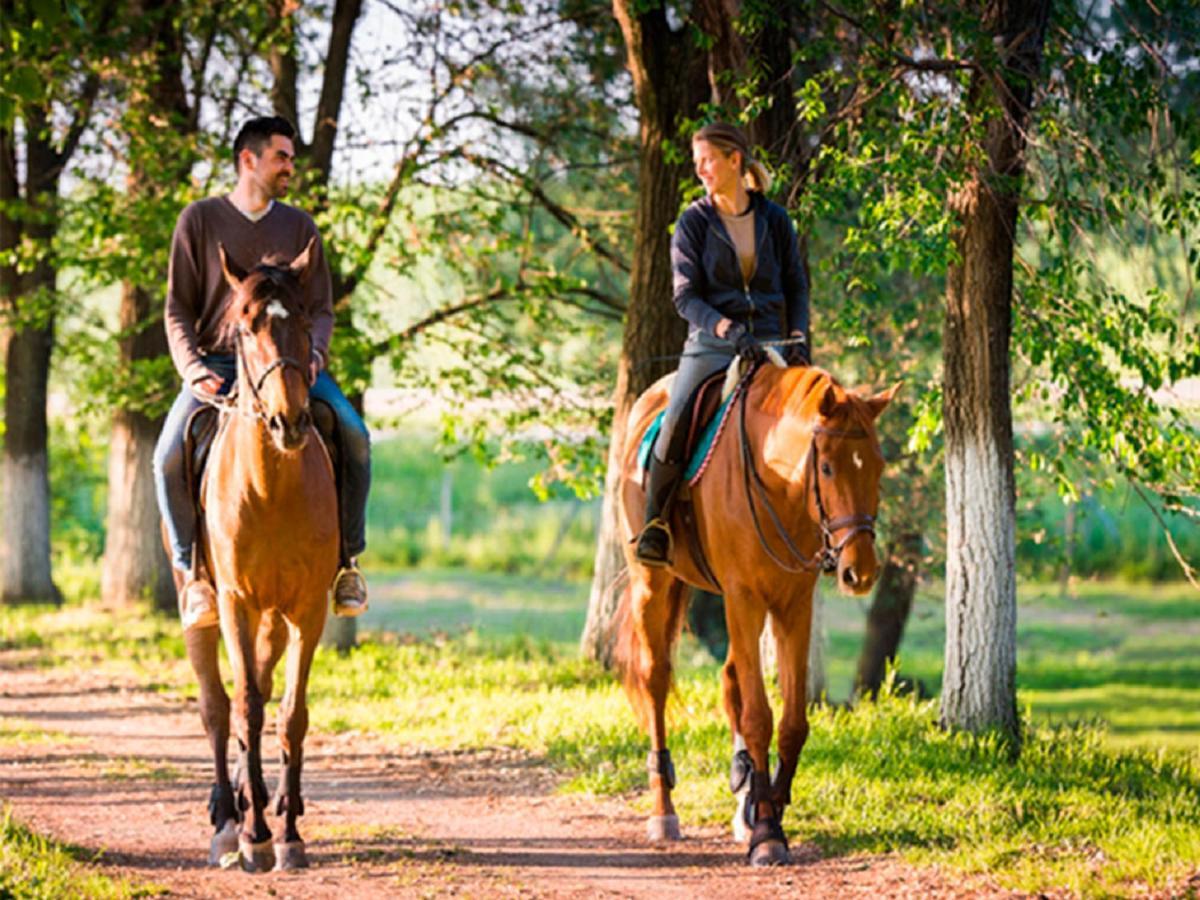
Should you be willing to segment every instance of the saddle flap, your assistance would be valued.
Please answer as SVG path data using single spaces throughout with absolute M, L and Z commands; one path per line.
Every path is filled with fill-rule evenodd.
M 717 373 L 702 383 L 694 394 L 689 406 L 688 422 L 679 422 L 678 428 L 688 427 L 684 458 L 688 461 L 684 478 L 684 485 L 696 485 L 705 469 L 713 446 L 720 436 L 731 405 L 732 397 L 722 401 L 721 396 L 724 378 L 724 373 Z M 644 478 L 654 443 L 662 426 L 665 409 L 653 421 L 643 437 L 638 456 L 639 468 Z

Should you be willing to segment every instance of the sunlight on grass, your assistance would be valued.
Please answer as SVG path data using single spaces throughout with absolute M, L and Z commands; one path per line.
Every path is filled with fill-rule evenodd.
M 70 897 L 83 897 L 104 900 L 160 896 L 170 892 L 164 887 L 152 884 L 136 884 L 126 879 L 108 877 L 88 870 L 85 864 L 97 862 L 97 855 L 79 848 L 57 842 L 33 832 L 12 819 L 11 810 L 6 807 L 0 819 L 0 897 L 16 900 L 59 900 Z
M 1036 590 L 1022 591 L 1018 682 L 1028 724 L 1023 752 L 1013 763 L 997 741 L 941 731 L 935 702 L 890 696 L 855 709 L 817 708 L 784 826 L 796 840 L 816 842 L 826 854 L 897 853 L 914 862 L 987 875 L 1005 887 L 1023 891 L 1064 891 L 1087 896 L 1172 892 L 1195 872 L 1200 855 L 1200 664 L 1195 661 L 1197 618 L 1180 617 L 1187 595 L 1156 594 L 1143 606 L 1110 587 L 1066 603 Z M 405 748 L 466 749 L 513 748 L 543 760 L 564 774 L 564 791 L 628 795 L 632 811 L 649 812 L 644 792 L 646 742 L 614 677 L 577 656 L 560 614 L 580 614 L 580 589 L 530 579 L 423 573 L 384 584 L 380 620 L 414 633 L 362 632 L 358 649 L 343 657 L 325 647 L 318 651 L 310 693 L 312 724 L 317 731 L 370 733 Z M 97 671 L 118 673 L 157 687 L 194 692 L 175 620 L 142 613 L 108 613 L 76 607 L 62 610 L 0 608 L 0 643 L 45 665 L 71 665 L 82 656 Z M 686 635 L 669 714 L 670 742 L 681 782 L 675 796 L 683 824 L 726 823 L 734 808 L 727 786 L 730 734 L 720 711 L 718 665 Z M 930 592 L 921 593 L 905 640 L 901 671 L 938 686 L 942 630 Z M 849 675 L 861 637 L 861 607 L 834 600 L 828 606 L 831 667 Z M 170 772 L 125 770 L 110 762 L 116 778 L 170 777 Z M 8 722 L 11 734 L 20 735 L 24 724 Z M 1141 608 L 1152 610 L 1144 622 L 1133 617 Z

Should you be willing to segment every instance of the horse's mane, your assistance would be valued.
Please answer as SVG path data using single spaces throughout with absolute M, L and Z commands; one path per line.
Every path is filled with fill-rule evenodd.
M 238 292 L 229 291 L 217 325 L 218 340 L 229 345 L 235 338 L 240 317 L 238 299 L 258 305 L 263 305 L 273 300 L 279 300 L 292 315 L 305 316 L 300 300 L 301 296 L 299 278 L 291 268 L 279 264 L 274 257 L 268 257 L 258 264 L 242 281 L 242 290 Z
M 834 388 L 838 397 L 838 409 L 846 413 L 851 423 L 870 433 L 873 429 L 873 418 L 857 396 L 844 388 L 830 372 L 814 366 L 804 367 L 792 367 L 778 371 L 777 378 L 761 401 L 761 408 L 765 412 L 779 416 L 790 415 L 815 424 L 820 418 L 819 408 L 823 398 L 830 387 Z

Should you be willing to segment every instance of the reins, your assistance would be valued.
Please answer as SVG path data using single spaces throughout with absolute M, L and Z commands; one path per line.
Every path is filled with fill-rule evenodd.
M 755 465 L 746 424 L 746 414 L 749 392 L 748 382 L 756 370 L 756 366 L 743 377 L 737 388 L 741 395 L 739 415 L 741 453 L 743 464 L 743 481 L 752 520 L 761 545 L 773 562 L 786 572 L 795 574 L 804 571 L 822 571 L 828 573 L 836 571 L 840 554 L 849 541 L 862 532 L 875 538 L 874 517 L 859 512 L 830 521 L 821 495 L 818 462 L 817 434 L 855 438 L 868 438 L 867 432 L 853 432 L 829 429 L 819 425 L 814 425 L 807 469 L 815 496 L 822 547 L 815 555 L 807 556 L 795 545 L 770 501 L 766 487 Z M 776 534 L 782 541 L 793 561 L 785 562 L 771 548 L 759 517 L 755 501 L 755 494 L 766 509 Z M 840 541 L 836 541 L 836 531 L 851 528 Z
M 307 373 L 303 365 L 293 357 L 281 356 L 270 363 L 256 379 L 251 374 L 246 356 L 243 350 L 244 333 L 240 327 L 237 331 L 236 353 L 239 369 L 244 370 L 244 381 L 250 389 L 252 410 L 248 412 L 243 410 L 237 400 L 236 393 L 226 397 L 213 397 L 214 404 L 225 411 L 231 411 L 265 423 L 269 421 L 261 396 L 261 392 L 267 378 L 276 370 L 290 368 L 294 369 L 307 379 Z

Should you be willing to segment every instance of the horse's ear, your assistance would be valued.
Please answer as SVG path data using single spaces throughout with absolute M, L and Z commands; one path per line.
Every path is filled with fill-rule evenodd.
M 240 292 L 246 273 L 235 263 L 228 256 L 223 243 L 218 243 L 218 251 L 222 270 L 225 278 L 235 294 Z
M 818 412 L 822 418 L 828 418 L 833 415 L 839 403 L 837 394 L 834 384 L 829 384 L 821 400 Z
M 316 262 L 316 255 L 314 251 L 316 236 L 310 238 L 305 248 L 289 265 L 290 269 L 303 284 L 311 274 Z
M 889 388 L 865 400 L 872 417 L 872 419 L 876 419 L 898 392 L 902 385 L 902 382 L 898 382 Z

